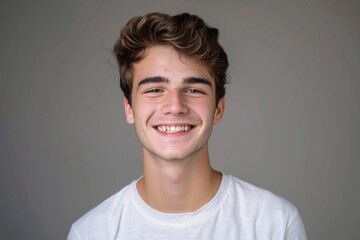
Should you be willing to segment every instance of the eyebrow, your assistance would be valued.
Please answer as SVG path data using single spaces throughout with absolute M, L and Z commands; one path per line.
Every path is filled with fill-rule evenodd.
M 170 81 L 167 78 L 159 76 L 154 76 L 156 77 L 149 77 L 142 80 L 138 83 L 138 87 L 145 84 L 152 83 L 167 83 Z
M 169 81 L 169 79 L 165 77 L 159 76 L 155 76 L 153 77 L 149 77 L 142 80 L 138 83 L 138 87 L 145 84 L 152 83 L 168 83 Z M 212 87 L 211 81 L 208 80 L 208 79 L 197 77 L 188 77 L 183 80 L 183 83 L 194 84 L 204 84 L 209 86 Z
M 211 82 L 207 79 L 198 77 L 188 77 L 183 80 L 184 83 L 195 84 L 204 84 L 209 86 L 212 87 L 212 86 Z

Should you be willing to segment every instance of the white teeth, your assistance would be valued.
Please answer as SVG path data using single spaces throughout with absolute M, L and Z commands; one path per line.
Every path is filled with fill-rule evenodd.
M 158 126 L 157 128 L 160 132 L 171 133 L 175 133 L 183 131 L 187 132 L 186 131 L 190 130 L 191 127 L 187 125 L 185 126 Z

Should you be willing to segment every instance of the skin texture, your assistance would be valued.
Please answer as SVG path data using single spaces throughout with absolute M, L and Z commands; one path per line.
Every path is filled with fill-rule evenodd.
M 131 107 L 125 97 L 124 104 L 128 124 L 134 124 L 137 135 L 143 148 L 144 176 L 138 183 L 138 191 L 145 202 L 155 209 L 166 212 L 184 212 L 193 211 L 204 205 L 215 195 L 221 181 L 221 174 L 212 169 L 209 162 L 208 141 L 211 134 L 213 125 L 220 122 L 224 111 L 224 99 L 221 99 L 217 105 L 215 99 L 215 82 L 205 66 L 190 58 L 179 55 L 171 46 L 154 46 L 147 50 L 143 59 L 134 65 L 134 74 Z

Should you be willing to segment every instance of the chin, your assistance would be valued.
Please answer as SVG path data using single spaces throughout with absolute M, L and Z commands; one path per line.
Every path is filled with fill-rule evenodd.
M 184 151 L 178 153 L 174 153 L 173 151 L 168 154 L 163 154 L 158 155 L 159 157 L 159 158 L 170 161 L 180 161 L 192 158 L 197 155 L 201 151 L 199 150 L 195 150 L 190 152 L 185 153 Z
M 181 155 L 170 155 L 165 156 L 159 156 L 157 157 L 166 161 L 180 161 L 185 159 L 187 158 L 186 154 L 185 156 Z

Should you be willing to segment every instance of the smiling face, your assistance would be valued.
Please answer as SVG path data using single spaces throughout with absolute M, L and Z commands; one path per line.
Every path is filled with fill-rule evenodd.
M 205 66 L 190 58 L 182 56 L 171 47 L 167 46 L 154 46 L 147 50 L 143 59 L 134 65 L 132 96 L 131 107 L 125 97 L 124 102 L 125 112 L 128 123 L 135 125 L 136 132 L 144 151 L 144 158 L 148 157 L 167 160 L 180 160 L 195 157 L 207 157 L 207 147 L 213 124 L 220 122 L 224 109 L 224 99 L 221 99 L 217 105 L 215 99 L 215 82 Z

